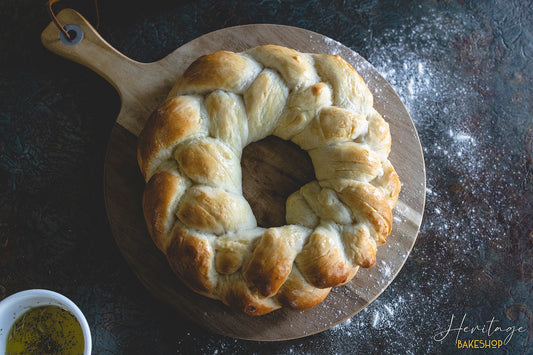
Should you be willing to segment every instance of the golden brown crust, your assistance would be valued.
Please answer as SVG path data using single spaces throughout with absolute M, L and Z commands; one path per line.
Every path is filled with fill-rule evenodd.
M 185 138 L 199 134 L 204 130 L 201 118 L 199 100 L 189 97 L 175 97 L 166 100 L 159 108 L 152 113 L 139 137 L 138 144 L 138 162 L 142 173 L 146 181 L 148 181 L 160 162 L 171 157 L 173 147 Z
M 351 274 L 352 266 L 345 261 L 344 253 L 342 252 L 338 234 L 331 226 L 318 226 L 313 232 L 296 259 L 296 263 L 299 269 L 310 284 L 318 288 L 330 288 L 345 283 Z
M 385 192 L 385 196 L 388 202 L 391 209 L 396 205 L 401 188 L 401 184 L 398 176 L 394 168 L 391 163 L 387 159 L 383 163 L 383 174 L 378 181 L 374 182 L 378 186 L 382 186 Z
M 176 174 L 164 171 L 155 174 L 146 185 L 143 195 L 143 210 L 146 223 L 149 233 L 157 247 L 165 253 L 170 241 L 170 231 L 176 219 L 173 213 L 179 198 L 186 188 L 186 184 L 183 178 Z
M 371 237 L 367 227 L 361 225 L 356 226 L 347 226 L 343 228 L 342 235 L 346 253 L 348 257 L 353 263 L 365 268 L 372 267 L 376 261 L 376 243 Z
M 392 211 L 390 207 L 380 191 L 369 184 L 355 183 L 340 191 L 340 199 L 355 213 L 357 218 L 367 221 L 377 234 L 377 238 L 381 243 L 385 243 L 385 237 L 390 234 L 392 226 Z
M 217 241 L 215 260 L 215 267 L 217 271 L 222 274 L 232 274 L 239 270 L 243 263 L 244 257 L 248 248 L 247 244 L 237 240 L 227 237 L 220 237 Z
M 178 81 L 170 92 L 169 96 L 189 94 L 198 94 L 202 95 L 215 90 L 222 90 L 240 93 L 251 81 L 257 74 L 260 69 L 258 65 L 246 57 L 232 52 L 222 51 L 218 51 L 200 57 L 191 64 Z
M 401 186 L 398 176 L 388 159 L 391 143 L 389 125 L 372 106 L 373 98 L 361 77 L 350 65 L 338 56 L 300 53 L 292 49 L 267 44 L 239 54 L 221 51 L 205 55 L 194 61 L 174 86 L 165 102 L 152 114 L 139 138 L 138 162 L 147 183 L 143 198 L 143 207 L 148 230 L 158 248 L 164 252 L 173 271 L 194 291 L 221 301 L 235 309 L 250 315 L 262 315 L 283 307 L 301 311 L 319 304 L 334 287 L 349 282 L 360 267 L 370 267 L 376 263 L 376 249 L 392 231 L 392 209 L 397 201 Z M 242 195 L 240 159 L 244 146 L 272 134 L 295 143 L 310 153 L 317 179 L 303 186 L 289 197 L 286 204 L 286 226 L 265 229 L 258 227 L 250 207 Z
M 243 278 L 242 274 L 234 274 L 232 275 L 223 277 L 217 292 L 221 300 L 232 308 L 236 310 L 252 316 L 260 316 L 271 312 L 281 307 L 271 298 L 263 298 L 252 292 Z
M 251 284 L 257 289 L 259 294 L 263 297 L 269 297 L 277 293 L 277 292 L 288 276 L 291 270 L 294 259 L 296 255 L 294 248 L 291 247 L 292 239 L 289 235 L 290 231 L 280 230 L 280 228 L 271 228 L 266 230 L 259 244 L 254 251 L 250 262 L 244 270 L 243 275 L 245 280 Z
M 277 301 L 283 306 L 297 311 L 301 311 L 309 309 L 319 304 L 325 299 L 332 288 L 318 288 L 311 285 L 304 279 L 296 268 L 293 268 L 293 270 L 289 275 L 285 282 L 277 294 Z
M 318 75 L 330 83 L 335 93 L 335 98 L 333 104 L 336 106 L 354 110 L 363 114 L 370 110 L 373 105 L 373 99 L 372 95 L 364 81 L 350 64 L 345 61 L 338 55 L 333 55 L 315 54 L 313 57 L 315 61 L 315 65 Z
M 312 63 L 310 59 L 301 53 L 289 48 L 273 45 L 264 45 L 252 49 L 246 52 L 257 60 L 259 59 L 265 66 L 275 69 L 282 77 L 286 81 L 289 88 L 293 89 L 298 87 L 311 85 L 317 82 L 318 78 L 312 68 Z
M 391 137 L 388 124 L 376 110 L 372 109 L 369 115 L 368 120 L 368 131 L 366 137 L 365 137 L 371 149 L 379 156 L 381 160 L 386 160 L 386 159 L 390 152 L 391 142 Z
M 214 290 L 215 286 L 210 275 L 212 271 L 212 262 L 213 252 L 210 243 L 205 239 L 194 236 L 182 228 L 177 228 L 174 233 L 173 238 L 167 251 L 167 259 L 172 269 L 188 287 L 197 292 L 204 294 L 211 294 Z

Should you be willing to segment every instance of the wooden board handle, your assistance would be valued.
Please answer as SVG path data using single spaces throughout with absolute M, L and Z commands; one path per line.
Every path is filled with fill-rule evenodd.
M 168 92 L 170 83 L 160 78 L 165 70 L 158 62 L 152 63 L 140 63 L 129 58 L 119 52 L 103 39 L 82 15 L 71 9 L 64 9 L 57 16 L 60 23 L 64 26 L 74 25 L 79 27 L 84 34 L 80 42 L 75 44 L 62 41 L 59 30 L 56 25 L 52 22 L 45 28 L 41 35 L 41 40 L 44 46 L 54 53 L 83 65 L 93 70 L 113 85 L 121 96 L 122 106 L 117 121 L 134 134 L 138 135 L 150 113 L 164 98 Z
M 119 92 L 122 91 L 121 84 L 123 84 L 122 77 L 125 72 L 128 72 L 140 70 L 141 63 L 133 61 L 116 50 L 100 36 L 84 17 L 77 12 L 71 9 L 64 9 L 57 16 L 59 21 L 66 27 L 70 25 L 75 25 L 80 27 L 83 32 L 83 38 L 78 44 L 67 44 L 62 41 L 60 35 L 60 31 L 54 23 L 50 23 L 41 34 L 41 40 L 44 46 L 51 51 L 61 56 L 90 68 L 110 82 Z

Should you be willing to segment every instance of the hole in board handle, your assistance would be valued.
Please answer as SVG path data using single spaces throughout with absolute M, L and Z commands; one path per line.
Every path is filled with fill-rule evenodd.
M 83 31 L 79 26 L 71 24 L 67 25 L 65 25 L 64 28 L 67 32 L 71 38 L 70 39 L 65 36 L 61 31 L 59 34 L 60 40 L 65 44 L 70 46 L 75 45 L 82 41 L 83 37 Z

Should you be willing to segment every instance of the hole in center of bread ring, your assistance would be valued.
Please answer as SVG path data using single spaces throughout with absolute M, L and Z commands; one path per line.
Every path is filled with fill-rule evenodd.
M 262 140 L 250 144 L 244 148 L 241 160 L 242 172 L 243 195 L 250 205 L 260 227 L 278 227 L 286 224 L 286 201 L 290 194 L 296 191 L 304 185 L 316 179 L 312 163 L 308 153 L 293 143 L 274 136 L 270 136 Z

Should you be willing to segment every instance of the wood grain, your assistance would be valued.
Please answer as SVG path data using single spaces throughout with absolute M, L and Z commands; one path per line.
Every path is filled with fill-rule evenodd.
M 400 271 L 414 244 L 422 218 L 425 200 L 425 170 L 421 147 L 414 124 L 396 92 L 374 67 L 356 53 L 334 40 L 313 32 L 293 27 L 277 25 L 250 25 L 227 28 L 204 35 L 182 46 L 161 60 L 153 63 L 140 63 L 123 56 L 102 39 L 80 14 L 67 8 L 57 15 L 63 24 L 76 24 L 84 30 L 84 39 L 76 46 L 67 46 L 60 41 L 58 29 L 52 24 L 42 32 L 42 42 L 51 51 L 90 68 L 108 80 L 119 92 L 122 102 L 121 110 L 111 133 L 104 166 L 105 200 L 110 225 L 117 244 L 128 263 L 139 279 L 156 298 L 165 302 L 195 322 L 214 332 L 233 337 L 255 340 L 283 340 L 297 338 L 323 331 L 348 319 L 365 307 L 382 293 Z M 339 54 L 357 69 L 375 95 L 375 106 L 390 124 L 393 142 L 390 158 L 398 173 L 403 184 L 398 204 L 394 211 L 394 226 L 385 246 L 378 247 L 377 265 L 370 269 L 360 269 L 354 280 L 344 286 L 335 288 L 323 303 L 306 312 L 294 312 L 283 309 L 261 317 L 251 317 L 233 312 L 221 303 L 195 294 L 180 283 L 168 266 L 164 255 L 158 251 L 152 242 L 145 227 L 141 207 L 141 199 L 144 183 L 136 163 L 137 137 L 151 111 L 162 101 L 172 84 L 194 59 L 203 54 L 222 49 L 238 52 L 262 44 L 279 44 L 305 52 Z M 284 225 L 285 198 L 300 186 L 313 179 L 313 171 L 308 155 L 295 146 L 271 136 L 246 148 L 242 159 L 244 196 L 248 199 L 261 226 Z

